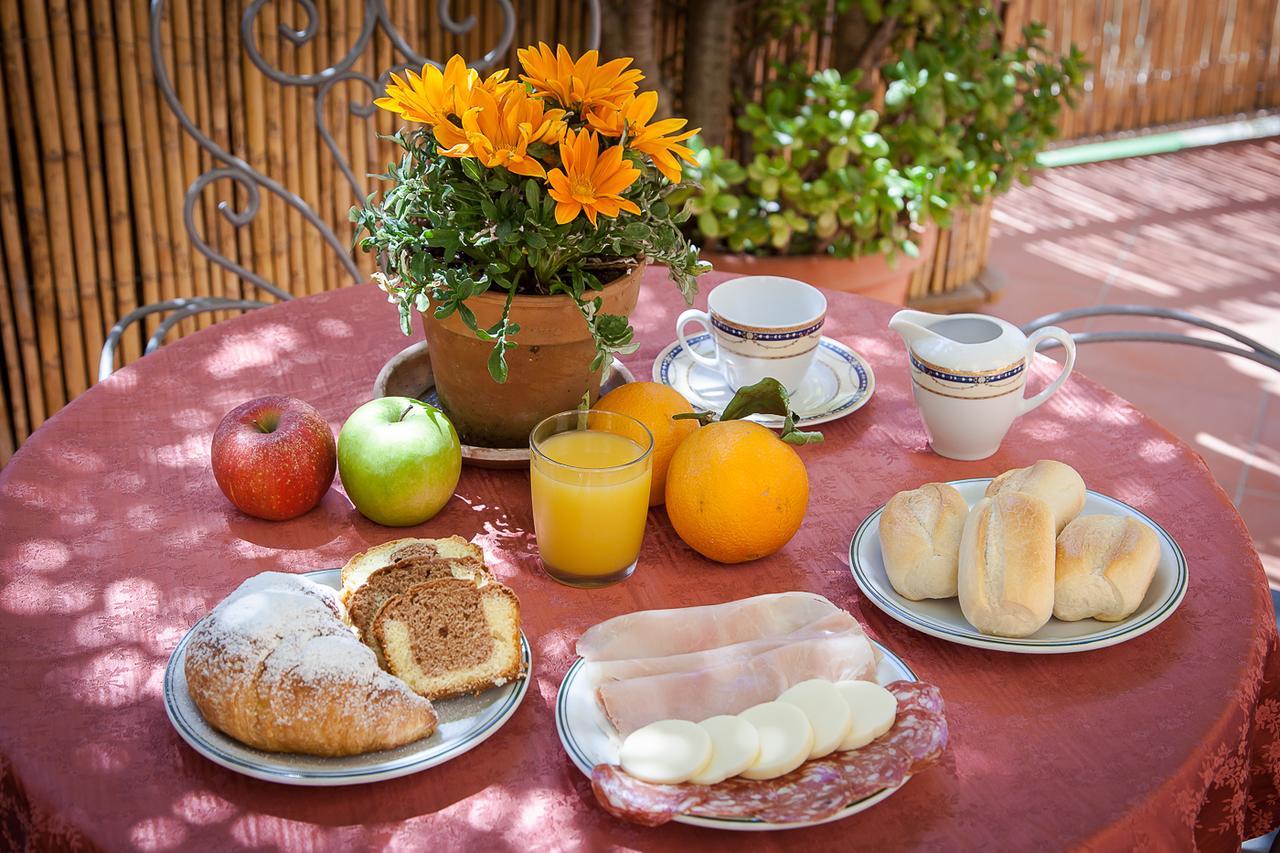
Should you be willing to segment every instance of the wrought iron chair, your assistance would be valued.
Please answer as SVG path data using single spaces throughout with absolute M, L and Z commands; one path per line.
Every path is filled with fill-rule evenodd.
M 210 261 L 237 275 L 243 282 L 282 301 L 292 299 L 288 292 L 219 252 L 198 232 L 193 212 L 202 192 L 214 181 L 233 180 L 245 193 L 245 205 L 237 211 L 225 200 L 217 204 L 218 211 L 236 230 L 245 227 L 259 213 L 261 189 L 272 193 L 301 214 L 321 235 L 356 284 L 363 279 L 347 248 L 307 201 L 222 147 L 197 126 L 178 97 L 162 49 L 161 28 L 167 0 L 150 0 L 150 51 L 159 90 L 182 127 L 216 163 L 192 183 L 184 195 L 183 224 L 196 249 Z M 316 73 L 290 74 L 266 62 L 255 40 L 255 24 L 263 7 L 273 0 L 251 0 L 242 17 L 240 31 L 242 46 L 252 63 L 270 79 L 280 84 L 314 91 L 314 116 L 318 133 L 350 186 L 354 204 L 362 201 L 366 195 L 325 122 L 325 102 L 335 84 L 357 80 L 370 93 L 367 103 L 352 102 L 348 109 L 353 116 L 366 120 L 376 112 L 372 102 L 385 88 L 391 73 L 436 62 L 416 53 L 390 19 L 384 0 L 365 0 L 360 33 L 346 55 Z M 147 342 L 144 353 L 155 351 L 175 324 L 198 314 L 215 311 L 251 310 L 272 304 L 261 300 L 202 296 L 164 301 L 139 308 L 120 319 L 108 333 L 100 358 L 98 380 L 106 379 L 114 370 L 116 352 L 124 332 L 131 324 L 153 314 L 167 313 Z M 352 68 L 380 28 L 403 61 L 384 70 L 376 79 Z M 515 12 L 511 0 L 496 0 L 503 20 L 501 33 L 495 45 L 470 65 L 481 72 L 491 67 L 509 50 L 515 35 Z M 296 49 L 314 40 L 319 32 L 319 14 L 314 0 L 293 0 L 306 14 L 306 24 L 299 30 L 281 23 L 277 34 Z M 449 0 L 436 0 L 436 17 L 441 26 L 454 35 L 466 34 L 478 24 L 474 15 L 458 22 L 452 17 Z M 601 30 L 600 0 L 582 0 L 587 12 L 587 48 L 599 46 Z
M 1205 320 L 1185 311 L 1138 305 L 1112 305 L 1068 310 L 1042 316 L 1022 326 L 1022 331 L 1028 335 L 1043 327 L 1062 324 L 1071 320 L 1104 316 L 1141 316 L 1179 321 L 1218 333 L 1244 345 L 1236 346 L 1225 342 L 1171 332 L 1149 331 L 1113 331 L 1072 333 L 1072 339 L 1077 343 L 1122 341 L 1172 343 L 1196 346 L 1243 357 L 1280 372 L 1280 353 L 1247 336 L 1219 324 Z M 1043 348 L 1048 349 L 1061 346 L 1058 342 L 1048 341 Z

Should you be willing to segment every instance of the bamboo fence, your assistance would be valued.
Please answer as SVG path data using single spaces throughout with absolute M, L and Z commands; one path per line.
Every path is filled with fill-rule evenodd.
M 183 225 L 184 194 L 194 179 L 215 164 L 180 125 L 161 97 L 151 62 L 149 4 L 136 0 L 0 0 L 0 465 L 45 420 L 92 383 L 103 338 L 116 320 L 137 306 L 184 295 L 266 298 L 195 250 Z M 1068 139 L 1280 107 L 1280 0 L 1013 0 L 1006 13 L 1012 27 L 1032 19 L 1048 23 L 1054 47 L 1079 44 L 1094 67 L 1080 108 L 1063 116 L 1062 133 Z M 280 86 L 260 72 L 241 47 L 240 24 L 247 1 L 177 0 L 170 3 L 160 33 L 162 55 L 178 96 L 192 119 L 218 144 L 301 195 L 345 242 L 353 194 L 313 122 L 315 90 Z M 244 189 L 224 179 L 207 187 L 193 206 L 195 227 L 214 248 L 296 296 L 342 287 L 351 280 L 331 250 L 296 211 L 266 191 L 257 217 L 237 230 L 217 209 L 220 201 L 239 211 L 247 204 Z M 356 42 L 364 13 L 362 0 L 318 0 L 318 35 L 300 47 L 276 35 L 281 24 L 298 30 L 306 24 L 303 5 L 281 0 L 265 4 L 254 35 L 267 62 L 288 73 L 314 71 L 333 62 Z M 478 56 L 500 39 L 498 3 L 475 0 L 450 4 L 455 21 L 476 15 L 476 27 L 459 36 L 438 25 L 432 2 L 388 2 L 391 19 L 410 45 L 429 57 Z M 958 214 L 953 228 L 939 235 L 938 252 L 912 283 L 913 297 L 948 291 L 974 278 L 985 262 L 989 207 Z M 393 130 L 390 114 L 363 121 L 349 111 L 371 100 L 367 88 L 352 80 L 335 86 L 321 111 L 357 177 L 383 170 L 390 150 L 373 135 Z M 516 0 L 515 46 L 542 39 L 580 47 L 586 42 L 585 5 L 578 0 Z M 657 32 L 665 69 L 678 81 L 684 28 L 683 0 L 657 0 Z M 355 68 L 373 76 L 401 59 L 380 29 Z M 830 46 L 800 34 L 777 45 L 777 56 L 823 63 Z M 119 360 L 134 360 L 157 322 L 152 318 L 125 335 Z M 224 317 L 207 314 L 181 323 L 174 334 L 185 334 Z

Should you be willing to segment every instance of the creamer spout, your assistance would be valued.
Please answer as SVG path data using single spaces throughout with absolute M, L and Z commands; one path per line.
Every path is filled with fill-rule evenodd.
M 920 311 L 906 309 L 898 312 L 891 318 L 888 327 L 899 334 L 910 347 L 926 339 L 938 336 L 926 326 L 920 324 L 936 319 L 936 315 Z

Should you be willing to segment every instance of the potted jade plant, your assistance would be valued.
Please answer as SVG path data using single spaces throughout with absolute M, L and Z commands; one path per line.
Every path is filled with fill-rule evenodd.
M 1056 133 L 1057 116 L 1081 85 L 1086 67 L 1075 47 L 1066 56 L 1053 56 L 1043 47 L 1044 28 L 1035 23 L 1024 28 L 1020 45 L 1003 47 L 1003 24 L 992 0 L 896 2 L 838 0 L 832 16 L 826 3 L 815 0 L 769 0 L 756 11 L 764 39 L 777 39 L 795 30 L 829 26 L 837 66 L 809 74 L 801 67 L 781 67 L 755 99 L 740 99 L 733 108 L 737 157 L 727 155 L 724 147 L 693 144 L 698 160 L 690 195 L 694 229 L 708 248 L 704 255 L 718 270 L 788 275 L 825 287 L 858 292 L 901 305 L 911 272 L 931 254 L 936 228 L 949 226 L 951 211 L 1005 191 L 1015 179 L 1027 180 L 1036 155 Z
M 377 105 L 416 125 L 389 137 L 404 153 L 383 177 L 391 185 L 352 212 L 358 245 L 379 255 L 381 271 L 374 276 L 399 310 L 402 331 L 410 335 L 415 314 L 422 316 L 439 400 L 465 443 L 491 448 L 525 445 L 531 428 L 545 416 L 575 407 L 586 393 L 594 400 L 611 357 L 636 350 L 628 316 L 636 304 L 642 273 L 647 262 L 661 263 L 687 301 L 696 293 L 696 276 L 708 268 L 679 228 L 689 214 L 669 199 L 681 180 L 681 159 L 693 163 L 683 119 L 654 120 L 658 95 L 637 90 L 642 74 L 625 58 L 600 64 L 596 50 L 575 59 L 566 50 L 541 44 L 518 51 L 522 74 L 514 80 L 505 69 L 483 78 L 455 55 L 442 70 L 431 66 L 394 78 Z

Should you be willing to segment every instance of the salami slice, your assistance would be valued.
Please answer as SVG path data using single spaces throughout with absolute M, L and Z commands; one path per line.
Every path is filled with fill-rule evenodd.
M 880 741 L 900 749 L 911 758 L 910 772 L 914 773 L 936 762 L 941 755 L 947 742 L 948 734 L 945 718 L 940 715 L 912 709 L 900 710 L 894 725 Z
M 647 826 L 658 826 L 680 814 L 737 819 L 758 819 L 781 824 L 819 821 L 833 816 L 851 804 L 887 788 L 897 787 L 909 776 L 936 762 L 946 747 L 948 732 L 939 691 L 930 685 L 900 681 L 886 686 L 898 699 L 898 714 L 890 730 L 868 746 L 810 761 L 790 773 L 773 780 L 749 780 L 738 776 L 710 786 L 650 784 L 633 778 L 614 765 L 598 765 L 592 773 L 592 786 L 598 801 L 610 814 Z
M 737 777 L 709 787 L 709 793 L 693 811 L 700 815 L 739 818 L 757 818 L 772 822 L 785 823 L 819 820 L 839 812 L 848 802 L 846 775 L 833 761 L 823 759 L 809 762 L 792 772 L 773 780 L 749 780 Z
M 657 826 L 668 822 L 678 814 L 688 811 L 697 805 L 707 791 L 707 787 L 688 785 L 661 785 L 644 782 L 628 775 L 618 765 L 601 765 L 594 767 L 592 775 L 592 787 L 598 801 L 610 814 L 644 826 Z
M 923 682 L 895 681 L 885 686 L 897 698 L 899 709 L 911 709 L 923 711 L 939 715 L 943 714 L 943 701 L 940 692 L 937 687 Z
M 909 774 L 913 761 L 906 752 L 882 739 L 858 750 L 835 754 L 848 782 L 848 803 L 856 802 L 889 787 L 895 787 L 903 783 Z

